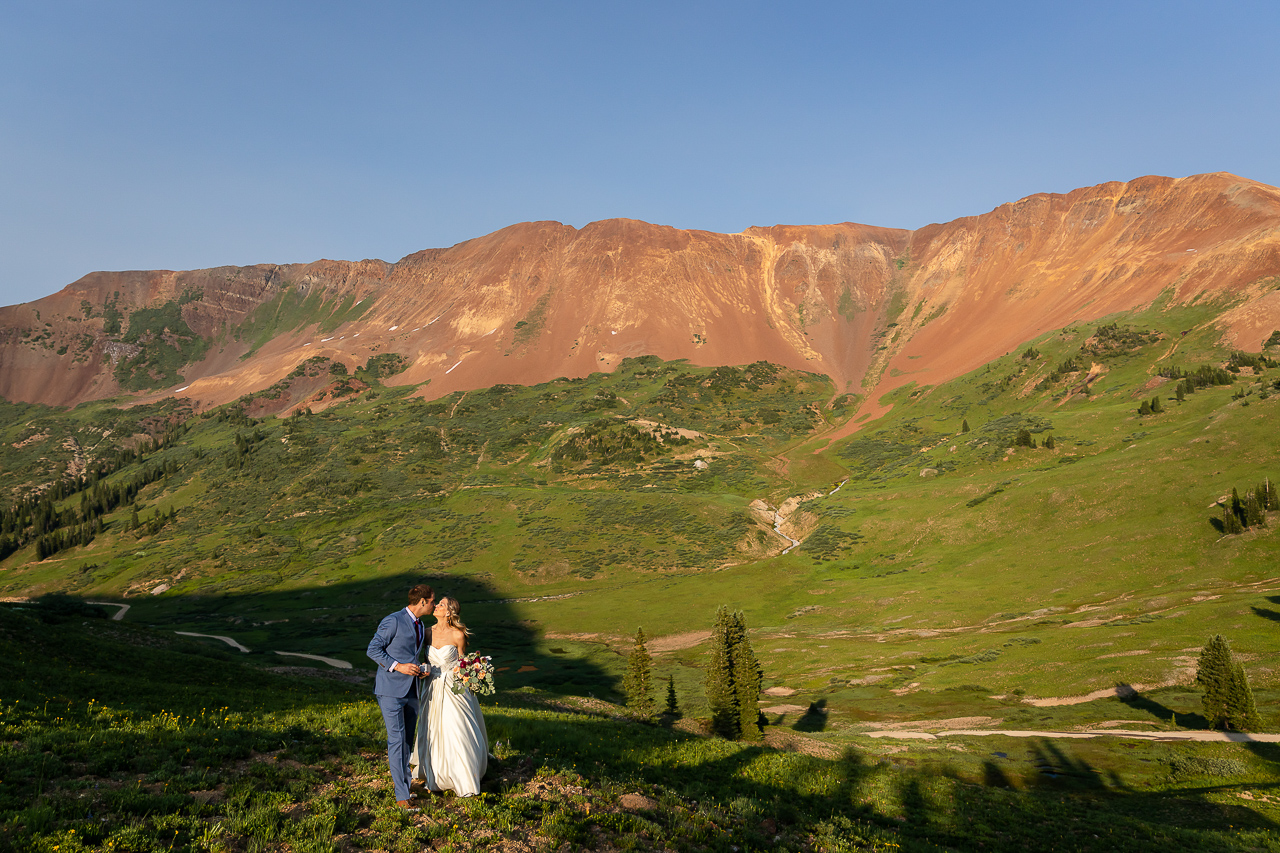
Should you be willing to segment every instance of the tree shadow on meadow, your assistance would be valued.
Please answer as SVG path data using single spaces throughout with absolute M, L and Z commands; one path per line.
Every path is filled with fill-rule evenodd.
M 682 749 L 670 749 L 671 732 L 659 728 L 586 716 L 572 723 L 550 718 L 505 720 L 496 708 L 490 724 L 521 752 L 535 751 L 590 778 L 593 773 L 660 786 L 691 806 L 720 813 L 716 819 L 737 842 L 769 845 L 773 826 L 791 825 L 815 833 L 834 832 L 845 849 L 877 849 L 875 839 L 901 838 L 903 849 L 936 849 L 1024 851 L 1153 849 L 1152 840 L 1168 841 L 1174 849 L 1194 849 L 1205 832 L 1225 834 L 1241 828 L 1272 831 L 1280 827 L 1245 805 L 1222 804 L 1219 794 L 1237 787 L 1230 785 L 1157 793 L 1126 783 L 1117 773 L 1097 769 L 1062 742 L 1045 739 L 1033 744 L 1030 775 L 988 760 L 976 774 L 940 760 L 894 756 L 874 761 L 854 747 L 835 760 L 677 733 Z
M 1274 622 L 1280 623 L 1280 611 L 1254 606 L 1250 607 L 1256 615 Z M 1268 596 L 1267 600 L 1276 604 L 1280 604 L 1280 596 Z
M 1143 694 L 1128 684 L 1123 683 L 1116 685 L 1116 696 L 1119 701 L 1136 711 L 1148 713 L 1160 721 L 1175 721 L 1180 727 L 1199 730 L 1211 728 L 1207 719 L 1200 713 L 1183 711 L 1179 712 Z
M 316 668 L 330 675 L 354 675 L 366 680 L 371 691 L 375 668 L 365 653 L 381 619 L 407 605 L 407 590 L 419 583 L 431 584 L 438 599 L 446 595 L 459 600 L 462 620 L 473 634 L 467 650 L 492 656 L 501 688 L 508 690 L 528 685 L 557 692 L 617 697 L 620 685 L 618 677 L 601 662 L 613 653 L 603 649 L 588 656 L 549 651 L 541 641 L 539 625 L 523 619 L 514 606 L 518 602 L 505 598 L 482 578 L 424 571 L 382 575 L 375 578 L 341 581 L 318 586 L 202 595 L 169 595 L 153 600 L 134 597 L 125 602 L 133 606 L 124 618 L 128 623 L 148 625 L 162 631 L 179 631 L 210 636 L 191 641 L 229 651 L 231 647 L 214 637 L 228 637 L 250 651 L 233 655 L 254 666 Z M 330 658 L 351 664 L 351 670 L 332 667 L 296 654 Z
M 811 702 L 807 710 L 792 726 L 794 730 L 807 733 L 815 733 L 825 731 L 828 721 L 827 699 L 820 699 L 815 702 Z

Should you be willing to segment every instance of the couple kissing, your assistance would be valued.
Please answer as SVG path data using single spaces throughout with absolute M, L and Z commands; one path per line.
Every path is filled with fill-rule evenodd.
M 428 792 L 451 790 L 463 797 L 479 793 L 479 783 L 487 768 L 488 750 L 486 726 L 474 693 L 455 684 L 455 668 L 465 654 L 469 631 L 461 620 L 458 601 L 446 596 L 436 601 L 432 587 L 421 583 L 408 591 L 408 606 L 382 619 L 366 653 L 378 666 L 374 691 L 386 726 L 388 761 L 398 807 L 415 812 L 411 782 L 421 782 Z M 427 626 L 422 620 L 429 614 L 435 617 L 435 625 Z M 425 646 L 425 659 L 420 657 Z

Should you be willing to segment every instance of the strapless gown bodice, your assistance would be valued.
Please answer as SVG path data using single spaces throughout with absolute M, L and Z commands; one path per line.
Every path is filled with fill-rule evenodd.
M 438 676 L 453 669 L 457 665 L 459 658 L 457 646 L 449 645 L 439 648 L 432 646 L 427 646 L 427 662 L 433 667 L 433 676 Z

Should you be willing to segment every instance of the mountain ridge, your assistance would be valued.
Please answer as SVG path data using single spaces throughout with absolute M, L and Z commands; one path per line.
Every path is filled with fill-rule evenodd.
M 35 302 L 0 308 L 0 397 L 63 406 L 130 393 L 145 401 L 180 393 L 206 408 L 269 387 L 316 354 L 357 367 L 378 354 L 398 353 L 405 363 L 393 383 L 423 385 L 416 393 L 430 398 L 498 383 L 532 384 L 553 378 L 611 371 L 626 357 L 647 354 L 706 365 L 772 362 L 829 375 L 838 389 L 874 400 L 905 383 L 935 384 L 974 368 L 1047 330 L 1151 304 L 1163 294 L 1177 305 L 1198 299 L 1222 300 L 1221 333 L 1238 346 L 1256 348 L 1280 322 L 1280 190 L 1225 172 L 1176 179 L 1153 176 L 1077 189 L 1065 194 L 1037 193 L 980 214 L 910 230 L 855 224 L 753 227 L 736 234 L 680 229 L 628 219 L 599 220 L 579 228 L 550 221 L 519 223 L 447 248 L 422 249 L 393 263 L 375 259 L 169 271 L 95 272 Z

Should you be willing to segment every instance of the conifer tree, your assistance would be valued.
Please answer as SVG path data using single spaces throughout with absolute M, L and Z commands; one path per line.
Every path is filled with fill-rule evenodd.
M 711 725 L 715 733 L 728 739 L 758 740 L 760 736 L 758 704 L 763 672 L 748 639 L 745 617 L 741 611 L 731 613 L 722 605 L 717 611 L 711 646 L 711 661 L 706 673 L 706 693 L 712 716 Z
M 1196 683 L 1203 689 L 1202 704 L 1205 718 L 1213 728 L 1225 727 L 1230 716 L 1230 696 L 1232 684 L 1234 680 L 1233 662 L 1230 650 L 1224 638 L 1220 635 L 1214 635 L 1202 650 L 1198 661 Z
M 1230 506 L 1231 512 L 1235 515 L 1241 529 L 1245 526 L 1245 507 L 1239 496 L 1237 488 L 1233 487 Z
M 1277 489 L 1275 483 L 1268 478 L 1265 483 L 1267 492 L 1266 509 L 1270 511 L 1275 511 L 1280 510 L 1280 495 L 1277 494 Z
M 1151 413 L 1160 413 L 1164 411 L 1158 394 L 1151 400 Z
M 1046 436 L 1044 441 L 1043 448 L 1051 450 L 1055 448 L 1054 440 L 1052 434 Z
M 1144 400 L 1141 404 L 1138 410 L 1138 416 L 1145 416 L 1151 414 L 1151 406 L 1150 401 Z
M 1249 491 L 1244 502 L 1244 526 L 1251 527 L 1265 526 L 1265 515 L 1262 506 L 1259 504 L 1256 492 Z
M 674 684 L 674 677 L 669 674 L 668 679 L 665 714 L 675 717 L 681 716 L 677 701 L 677 696 Z
M 1242 665 L 1235 661 L 1228 644 L 1221 635 L 1214 635 L 1205 646 L 1199 657 L 1196 680 L 1204 690 L 1202 701 L 1205 718 L 1213 728 L 1230 729 L 1237 731 L 1256 731 L 1260 724 L 1255 701 Z
M 1261 722 L 1254 697 L 1242 664 L 1235 662 L 1233 669 L 1233 674 L 1231 690 L 1232 700 L 1232 714 L 1228 725 L 1234 730 L 1244 732 L 1256 731 L 1261 728 Z
M 960 432 L 963 434 L 970 432 L 970 427 L 967 419 L 963 419 Z
M 1184 402 L 1185 398 L 1185 393 L 1184 388 L 1181 382 L 1175 387 L 1175 396 L 1176 400 L 1180 403 Z
M 744 613 L 739 611 L 734 614 L 734 619 L 738 643 L 734 651 L 734 686 L 739 713 L 739 737 L 745 741 L 757 741 L 762 738 L 759 723 L 759 697 L 762 686 L 763 673 L 749 641 Z
M 1244 529 L 1237 515 L 1229 505 L 1223 507 L 1223 530 L 1226 535 L 1234 535 L 1242 533 Z
M 627 699 L 627 707 L 642 718 L 652 717 L 654 710 L 654 704 L 652 696 L 651 673 L 652 660 L 645 646 L 646 638 L 642 628 L 638 628 L 635 638 L 635 645 L 628 659 L 628 667 L 624 679 L 624 689 Z
M 733 621 L 727 607 L 722 605 L 718 609 L 711 639 L 711 659 L 705 675 L 705 691 L 711 714 L 711 725 L 713 732 L 727 739 L 736 739 L 739 733 L 740 716 L 733 679 L 734 673 L 732 650 L 735 641 Z

